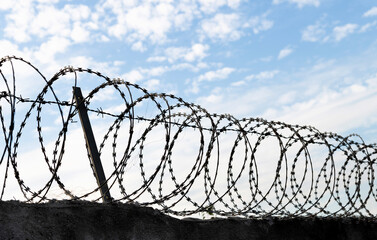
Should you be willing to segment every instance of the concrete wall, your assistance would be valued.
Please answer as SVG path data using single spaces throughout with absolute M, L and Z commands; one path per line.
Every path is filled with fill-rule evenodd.
M 192 219 L 186 219 L 180 220 L 163 214 L 151 208 L 144 208 L 127 204 L 104 204 L 85 202 L 55 202 L 43 204 L 28 204 L 11 201 L 9 202 L 0 202 L 0 239 L 131 239 L 167 239 L 192 239 L 215 240 L 230 239 L 234 240 L 241 239 L 298 239 L 303 240 L 308 239 L 377 239 L 377 220 L 352 218 L 348 219 L 308 219 L 303 218 L 295 219 L 280 219 L 274 218 L 261 220 L 236 218 L 204 220 Z

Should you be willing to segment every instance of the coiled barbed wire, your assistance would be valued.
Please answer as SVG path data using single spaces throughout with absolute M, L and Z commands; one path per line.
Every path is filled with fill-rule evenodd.
M 355 134 L 345 137 L 333 133 L 321 132 L 310 126 L 301 126 L 255 118 L 238 119 L 228 114 L 211 114 L 200 106 L 185 101 L 171 94 L 149 92 L 138 85 L 119 79 L 112 79 L 96 71 L 68 66 L 60 70 L 49 80 L 31 63 L 21 58 L 13 56 L 0 59 L 0 73 L 2 80 L 0 95 L 0 119 L 2 131 L 0 167 L 5 168 L 1 181 L 1 201 L 6 193 L 8 180 L 12 169 L 23 196 L 20 200 L 37 202 L 51 200 L 50 192 L 54 183 L 65 193 L 64 199 L 100 200 L 99 186 L 82 194 L 75 194 L 75 189 L 70 189 L 64 184 L 59 171 L 66 158 L 68 134 L 77 114 L 73 96 L 64 102 L 57 96 L 61 93 L 55 85 L 65 76 L 72 76 L 72 86 L 79 86 L 79 73 L 86 73 L 99 79 L 100 83 L 86 94 L 85 103 L 88 110 L 98 115 L 108 117 L 112 121 L 103 121 L 108 124 L 99 146 L 102 160 L 112 159 L 113 169 L 108 171 L 107 182 L 114 201 L 135 202 L 147 206 L 156 206 L 164 212 L 180 216 L 186 216 L 202 212 L 224 216 L 264 217 L 273 216 L 293 217 L 302 216 L 362 216 L 375 218 L 377 214 L 377 192 L 374 168 L 376 162 L 377 144 L 366 144 L 361 137 Z M 28 123 L 35 113 L 36 131 L 42 155 L 50 174 L 49 179 L 38 189 L 24 179 L 20 172 L 18 151 Z M 35 98 L 26 98 L 18 95 L 14 62 L 19 62 L 32 69 L 45 85 Z M 43 110 L 46 106 L 55 106 L 59 115 L 60 129 L 55 140 L 44 141 Z M 104 110 L 100 107 L 94 107 L 95 98 L 106 89 L 112 89 L 123 101 L 117 111 Z M 158 136 L 159 149 L 146 153 L 151 143 L 147 140 Z M 139 181 L 125 177 L 137 173 L 129 171 L 130 166 L 138 170 Z M 140 108 L 147 104 L 149 115 L 139 115 Z M 24 105 L 25 114 L 19 117 L 19 108 Z M 7 63 L 9 74 L 5 73 Z

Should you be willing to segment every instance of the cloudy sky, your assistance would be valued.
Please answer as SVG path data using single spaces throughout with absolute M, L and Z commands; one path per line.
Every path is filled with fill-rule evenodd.
M 377 4 L 369 0 L 352 1 L 330 0 L 279 0 L 257 1 L 235 0 L 184 0 L 180 1 L 162 0 L 123 1 L 119 0 L 84 1 L 34 0 L 12 1 L 0 0 L 0 56 L 15 55 L 31 61 L 48 77 L 66 65 L 89 67 L 113 77 L 120 77 L 128 81 L 137 83 L 151 91 L 174 93 L 188 101 L 200 104 L 212 112 L 230 113 L 238 117 L 262 117 L 272 120 L 282 120 L 293 123 L 314 125 L 323 131 L 333 131 L 343 134 L 358 132 L 370 141 L 377 142 L 377 58 Z
M 133 0 L 70 1 L 48 0 L 24 0 L 20 1 L 0 0 L 0 56 L 15 55 L 32 62 L 48 78 L 67 65 L 90 68 L 103 73 L 111 78 L 119 77 L 147 88 L 151 92 L 161 92 L 172 93 L 190 102 L 199 104 L 213 113 L 230 113 L 237 117 L 261 117 L 271 120 L 280 120 L 293 124 L 312 125 L 323 131 L 330 131 L 345 135 L 358 132 L 368 143 L 377 142 L 377 27 L 377 2 L 369 0 L 350 1 L 332 0 L 273 0 L 257 1 L 235 0 L 189 0 L 175 1 Z M 21 77 L 18 84 L 30 93 L 39 93 L 41 80 L 31 77 L 21 68 L 17 72 Z M 81 165 L 76 172 L 77 178 L 67 177 L 73 181 L 82 181 L 83 169 L 92 177 L 86 161 L 78 163 L 73 157 L 66 157 L 73 161 L 68 167 Z M 76 141 L 83 140 L 81 129 L 78 124 L 71 133 L 73 140 L 67 141 L 72 147 L 71 156 L 78 157 Z M 26 159 L 37 159 L 33 149 L 28 149 L 28 144 L 23 144 Z M 25 169 L 26 173 L 41 175 L 40 171 L 29 171 L 30 167 L 36 167 L 35 163 L 31 161 Z M 93 88 L 90 82 L 79 82 L 81 88 L 88 90 Z M 82 157 L 86 158 L 86 152 L 82 149 Z M 66 88 L 71 89 L 71 81 Z M 164 149 L 160 146 L 154 149 Z

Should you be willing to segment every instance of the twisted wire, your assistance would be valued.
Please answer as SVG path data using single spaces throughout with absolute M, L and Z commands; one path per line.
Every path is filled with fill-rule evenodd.
M 361 137 L 355 134 L 344 137 L 334 133 L 318 131 L 315 127 L 294 125 L 276 121 L 270 121 L 260 118 L 246 118 L 238 119 L 228 114 L 212 114 L 200 106 L 186 101 L 171 94 L 149 92 L 140 86 L 121 79 L 111 79 L 99 72 L 83 68 L 65 67 L 48 79 L 31 63 L 19 57 L 10 56 L 0 59 L 0 74 L 2 81 L 0 96 L 0 119 L 2 131 L 0 167 L 5 169 L 0 183 L 2 200 L 7 192 L 7 182 L 12 172 L 23 195 L 22 201 L 33 202 L 47 201 L 52 199 L 50 192 L 54 183 L 65 193 L 64 199 L 100 200 L 99 186 L 79 195 L 66 186 L 59 174 L 65 155 L 70 127 L 78 116 L 73 96 L 67 102 L 59 99 L 59 89 L 53 87 L 65 76 L 73 76 L 72 86 L 79 86 L 79 74 L 86 73 L 102 81 L 85 95 L 85 103 L 88 111 L 111 120 L 99 144 L 100 157 L 111 159 L 113 167 L 106 179 L 115 202 L 137 202 L 144 206 L 156 206 L 164 212 L 180 216 L 185 216 L 203 212 L 211 215 L 255 217 L 279 216 L 286 217 L 309 216 L 343 217 L 354 216 L 377 217 L 377 191 L 374 167 L 376 163 L 377 144 L 366 144 Z M 37 189 L 23 179 L 18 167 L 19 159 L 18 152 L 25 129 L 35 113 L 36 129 L 40 150 L 50 174 L 49 178 L 41 188 Z M 14 62 L 21 62 L 34 71 L 45 85 L 34 99 L 18 95 Z M 45 143 L 42 119 L 44 106 L 57 106 L 61 127 L 50 151 Z M 102 91 L 111 87 L 122 100 L 121 111 L 114 112 L 92 107 L 95 97 Z M 158 130 L 161 144 L 160 155 L 145 159 L 150 140 L 155 134 Z M 131 183 L 126 180 L 129 168 L 136 163 L 133 159 L 137 159 L 140 181 Z M 148 115 L 139 115 L 137 110 L 147 102 L 154 106 Z M 199 136 L 194 147 L 181 139 L 185 136 Z M 24 105 L 28 106 L 25 114 L 19 117 L 17 109 Z M 11 68 L 10 77 L 3 73 L 7 65 Z M 178 171 L 179 166 L 188 162 L 193 164 Z M 189 153 L 179 157 L 179 152 L 189 148 Z M 110 156 L 105 156 L 106 146 L 111 150 Z M 154 170 L 150 170 L 150 164 L 154 164 Z M 16 126 L 17 119 L 21 119 L 20 124 Z

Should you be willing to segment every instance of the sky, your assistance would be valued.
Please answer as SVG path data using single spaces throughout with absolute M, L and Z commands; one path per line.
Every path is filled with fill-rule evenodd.
M 263 117 L 269 120 L 282 120 L 293 124 L 312 125 L 323 131 L 332 131 L 344 134 L 355 132 L 362 133 L 368 140 L 376 142 L 376 84 L 376 54 L 377 6 L 374 1 L 306 0 L 287 0 L 253 1 L 238 0 L 130 1 L 109 0 L 97 1 L 82 1 L 34 0 L 16 1 L 0 0 L 0 56 L 17 55 L 33 63 L 48 77 L 64 66 L 88 67 L 112 77 L 119 77 L 131 82 L 137 83 L 151 91 L 172 93 L 187 100 L 201 105 L 211 112 L 229 113 L 239 117 Z
M 0 56 L 15 55 L 33 63 L 48 79 L 66 65 L 89 68 L 103 73 L 111 78 L 121 78 L 132 83 L 136 83 L 152 92 L 171 93 L 193 103 L 199 104 L 212 113 L 228 113 L 238 117 L 261 117 L 269 120 L 282 121 L 292 124 L 311 125 L 322 131 L 330 131 L 345 135 L 358 132 L 368 144 L 377 142 L 377 33 L 377 2 L 370 0 L 349 1 L 333 0 L 273 0 L 257 1 L 235 0 L 184 0 L 180 1 L 130 0 L 73 1 L 45 0 L 26 0 L 20 1 L 0 0 Z M 30 92 L 39 91 L 30 87 L 35 83 L 26 77 L 23 83 Z M 84 81 L 81 86 L 91 89 L 90 83 Z

